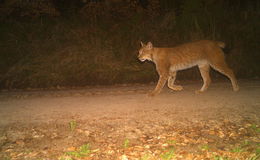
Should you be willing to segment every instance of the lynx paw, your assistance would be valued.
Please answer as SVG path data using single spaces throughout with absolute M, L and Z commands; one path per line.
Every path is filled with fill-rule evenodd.
M 176 91 L 179 91 L 183 90 L 183 87 L 179 85 L 172 85 L 174 86 L 170 86 L 169 88 Z
M 198 90 L 197 91 L 196 89 L 195 94 L 201 94 L 205 91 Z
M 159 94 L 158 92 L 153 91 L 149 93 L 148 94 L 149 97 L 153 97 Z
M 238 90 L 239 92 L 239 87 L 237 85 L 234 89 L 233 87 L 233 91 L 237 92 Z

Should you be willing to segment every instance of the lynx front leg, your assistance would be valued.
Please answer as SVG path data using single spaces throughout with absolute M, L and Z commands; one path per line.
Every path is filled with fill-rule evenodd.
M 149 96 L 154 96 L 160 93 L 167 80 L 167 77 L 169 76 L 163 75 L 161 77 L 161 74 L 156 87 L 150 94 L 149 92 Z
M 168 87 L 173 90 L 178 91 L 182 90 L 184 88 L 182 86 L 178 85 L 174 85 L 174 84 L 176 77 L 177 72 L 175 71 L 173 72 L 171 72 L 169 77 L 168 80 Z

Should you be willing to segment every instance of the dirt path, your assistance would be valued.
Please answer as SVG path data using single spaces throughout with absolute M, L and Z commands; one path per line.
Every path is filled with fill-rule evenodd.
M 206 93 L 197 95 L 193 92 L 200 88 L 201 82 L 183 83 L 184 91 L 174 92 L 165 87 L 161 94 L 153 98 L 147 97 L 146 92 L 152 89 L 155 85 L 133 85 L 102 87 L 93 87 L 70 90 L 7 92 L 0 92 L 0 159 L 61 159 L 65 160 L 74 159 L 165 159 L 190 159 L 238 158 L 249 158 L 259 156 L 260 128 L 260 81 L 240 81 L 241 91 L 234 93 L 229 82 L 214 82 Z M 87 148 L 84 152 L 82 145 Z

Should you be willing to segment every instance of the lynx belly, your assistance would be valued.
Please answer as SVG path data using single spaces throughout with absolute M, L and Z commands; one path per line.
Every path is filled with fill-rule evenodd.
M 183 70 L 199 65 L 197 66 L 202 65 L 204 65 L 208 63 L 206 60 L 198 60 L 200 61 L 196 61 L 188 63 L 183 63 L 172 65 L 171 64 L 170 71 L 172 72 L 182 70 Z

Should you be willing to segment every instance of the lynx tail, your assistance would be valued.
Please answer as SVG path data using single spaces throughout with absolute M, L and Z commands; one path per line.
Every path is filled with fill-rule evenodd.
M 225 48 L 225 43 L 220 41 L 218 41 L 216 42 L 219 47 L 224 48 Z

